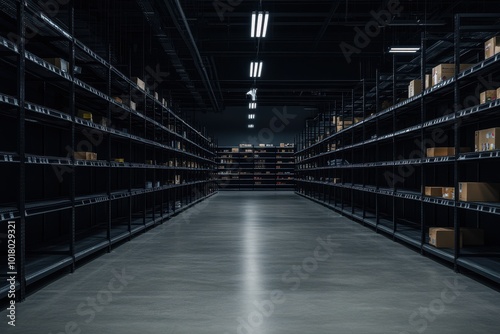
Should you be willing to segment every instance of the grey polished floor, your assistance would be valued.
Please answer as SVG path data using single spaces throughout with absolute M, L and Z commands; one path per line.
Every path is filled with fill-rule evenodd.
M 172 334 L 278 334 L 296 334 L 442 333 L 500 333 L 500 294 L 380 235 L 329 210 L 289 192 L 222 192 L 181 215 L 86 265 L 32 295 L 18 307 L 16 328 L 7 327 L 6 311 L 0 313 L 0 332 L 30 334 L 68 333 L 127 334 L 145 333 Z

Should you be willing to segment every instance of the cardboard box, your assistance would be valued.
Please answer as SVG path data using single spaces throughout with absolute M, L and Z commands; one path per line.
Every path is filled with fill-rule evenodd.
M 128 100 L 130 99 L 125 97 L 124 98 L 118 97 L 113 97 L 113 99 L 117 102 L 125 105 L 129 107 L 133 110 L 136 110 L 136 103 L 132 101 Z
M 125 159 L 123 158 L 115 158 L 114 161 L 118 163 L 124 163 L 125 161 Z
M 493 101 L 497 99 L 497 90 L 488 90 L 481 93 L 480 94 L 480 104 L 482 104 Z
M 432 82 L 431 78 L 432 78 L 431 74 L 426 74 L 425 77 L 425 89 L 427 89 L 431 87 L 432 86 Z
M 58 68 L 63 72 L 68 73 L 69 71 L 69 62 L 61 58 L 44 58 L 45 61 L 53 65 Z
M 408 97 L 410 98 L 421 93 L 422 92 L 421 87 L 421 80 L 412 80 L 409 85 L 408 88 Z
M 429 230 L 429 244 L 434 246 L 437 248 L 454 248 L 455 232 L 453 228 L 431 227 Z M 460 249 L 463 245 L 463 237 L 460 232 L 460 242 L 459 240 Z
M 433 86 L 438 84 L 443 81 L 447 80 L 451 78 L 455 75 L 455 64 L 440 64 L 432 69 L 432 84 Z M 460 70 L 461 72 L 473 66 L 475 64 L 460 64 Z
M 425 196 L 436 197 L 443 197 L 443 187 L 434 187 L 426 186 L 425 189 Z
M 132 77 L 131 79 L 140 89 L 145 90 L 145 82 L 140 79 L 136 77 Z
M 364 120 L 364 118 L 362 117 L 353 117 L 349 116 L 344 118 L 339 116 L 337 117 L 333 117 L 332 123 L 333 123 L 337 125 L 342 125 L 343 123 L 347 125 L 350 125 L 358 123 Z
M 442 197 L 449 200 L 454 200 L 455 198 L 455 188 L 453 187 L 443 187 L 443 193 Z
M 487 59 L 491 57 L 500 52 L 500 36 L 496 36 L 485 42 L 484 46 L 485 48 L 485 59 Z
M 460 229 L 462 236 L 463 242 L 463 246 L 484 246 L 485 242 L 485 237 L 484 230 L 480 229 L 472 228 L 460 228 Z
M 74 152 L 74 159 L 77 160 L 97 160 L 97 153 L 89 152 Z
M 433 148 L 428 148 L 426 152 L 427 153 L 427 157 L 437 157 L 450 156 L 454 156 L 455 154 L 455 148 L 453 147 L 435 147 Z M 470 152 L 471 149 L 466 147 L 461 147 L 460 149 L 460 153 L 463 153 Z
M 478 182 L 460 182 L 459 185 L 459 201 L 486 202 L 500 202 L 500 184 L 494 184 Z
M 475 132 L 475 152 L 490 151 L 500 149 L 500 128 L 491 128 L 487 129 L 479 130 Z
M 136 104 L 135 102 L 130 100 L 127 98 L 123 98 L 122 101 L 123 104 L 129 107 L 133 110 L 136 110 Z
M 78 117 L 86 120 L 89 121 L 93 122 L 93 114 L 90 112 L 84 110 L 80 110 L 79 108 L 78 113 Z

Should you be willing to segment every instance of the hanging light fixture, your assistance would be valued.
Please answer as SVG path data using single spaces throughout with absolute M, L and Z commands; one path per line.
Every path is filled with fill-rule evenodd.
M 257 89 L 255 88 L 253 88 L 245 94 L 248 96 L 251 96 L 251 100 L 254 101 L 258 100 L 257 99 Z
M 420 47 L 408 46 L 401 46 L 397 47 L 390 47 L 389 49 L 389 53 L 415 53 L 420 50 Z
M 265 38 L 267 33 L 267 29 L 269 18 L 269 12 L 259 11 L 254 11 L 253 13 L 252 11 L 251 32 L 251 37 L 254 38 Z
M 262 72 L 263 62 L 262 61 L 258 62 L 256 61 L 250 63 L 250 77 L 257 78 L 261 77 Z

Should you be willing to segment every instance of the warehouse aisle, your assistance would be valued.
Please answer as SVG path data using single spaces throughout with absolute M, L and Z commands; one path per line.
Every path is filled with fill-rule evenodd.
M 496 333 L 500 327 L 500 297 L 498 293 L 382 236 L 327 209 L 289 192 L 222 192 L 181 215 L 86 265 L 31 296 L 23 303 L 18 305 L 17 326 L 6 330 L 6 311 L 1 312 L 1 333 L 46 334 L 66 333 L 133 334 L 139 333 L 178 334 L 261 334 L 402 333 Z

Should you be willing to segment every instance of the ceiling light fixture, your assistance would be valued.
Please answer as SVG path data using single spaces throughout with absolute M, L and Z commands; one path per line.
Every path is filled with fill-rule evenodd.
M 420 47 L 390 47 L 389 49 L 389 53 L 415 53 L 420 50 Z
M 249 109 L 256 109 L 257 107 L 257 103 L 255 102 L 250 102 L 249 105 Z
M 258 38 L 262 38 L 266 37 L 269 17 L 269 12 L 258 11 L 258 12 L 254 11 L 253 13 L 252 11 L 251 32 L 251 37 L 253 38 L 257 37 Z
M 255 119 L 256 115 L 255 117 L 255 114 L 249 114 L 248 117 L 248 119 Z
M 254 128 L 254 124 L 248 124 L 248 128 Z
M 252 101 L 256 101 L 257 99 L 257 89 L 255 88 L 253 88 L 245 94 L 248 96 L 251 96 Z
M 251 62 L 250 67 L 250 77 L 252 77 L 256 78 L 261 77 L 262 72 L 263 62 L 262 61 L 260 62 Z

